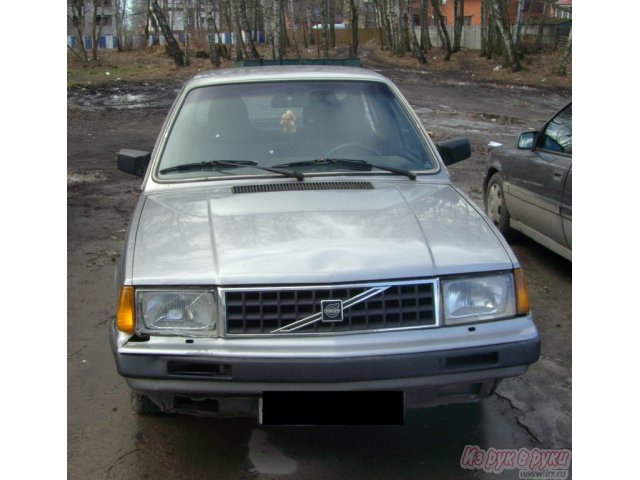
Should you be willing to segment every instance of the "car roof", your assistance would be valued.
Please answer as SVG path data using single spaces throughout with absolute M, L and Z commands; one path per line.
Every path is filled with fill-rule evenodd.
M 356 67 L 329 66 L 317 65 L 300 65 L 298 66 L 271 66 L 243 67 L 214 70 L 199 73 L 186 82 L 185 87 L 188 88 L 225 83 L 258 82 L 300 80 L 348 80 L 375 81 L 387 83 L 391 83 L 389 79 L 373 71 L 364 68 Z

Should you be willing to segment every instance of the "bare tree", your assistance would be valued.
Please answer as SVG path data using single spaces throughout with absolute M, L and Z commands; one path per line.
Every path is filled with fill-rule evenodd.
M 242 36 L 242 31 L 240 26 L 238 8 L 238 2 L 231 0 L 222 0 L 222 4 L 225 12 L 226 22 L 230 30 L 233 31 L 234 40 L 235 58 L 237 60 L 243 60 L 246 55 L 248 57 Z
M 400 2 L 403 0 L 380 0 L 379 4 L 381 8 L 380 17 L 383 22 L 384 29 L 390 50 L 397 56 L 402 56 L 407 50 L 405 29 L 403 27 L 404 23 L 404 11 Z
M 220 59 L 219 50 L 217 47 L 217 42 L 219 35 L 215 22 L 213 15 L 214 9 L 214 4 L 213 0 L 206 0 L 206 16 L 208 35 L 208 40 L 211 60 L 213 65 L 216 67 L 220 67 Z
M 253 59 L 259 59 L 260 57 L 255 44 L 251 30 L 250 25 L 248 18 L 246 0 L 239 0 L 239 8 L 238 13 L 242 29 L 249 44 L 249 48 Z
M 297 38 L 297 24 L 293 4 L 293 0 L 289 0 L 284 6 L 287 10 L 289 18 L 291 23 L 292 29 L 292 36 L 294 47 L 296 51 L 297 58 L 301 58 L 301 53 Z
M 334 48 L 336 47 L 335 19 L 335 0 L 328 0 L 328 5 L 329 27 L 329 34 L 331 47 Z
M 322 28 L 322 49 L 324 58 L 329 58 L 329 40 L 330 42 L 329 33 L 329 6 L 330 0 L 321 0 L 321 4 L 320 12 L 321 10 Z
M 273 5 L 274 33 L 273 32 L 274 40 L 275 59 L 280 60 L 284 57 L 283 34 L 283 19 L 281 13 L 281 9 L 283 0 L 274 0 Z
M 352 39 L 350 47 L 350 57 L 357 57 L 358 53 L 358 42 L 359 44 L 358 35 L 359 25 L 358 10 L 359 6 L 358 4 L 358 0 L 349 0 L 350 10 L 350 21 L 352 33 Z
M 490 4 L 492 0 L 482 0 L 481 14 L 482 18 L 481 37 L 481 55 L 488 59 L 488 60 L 498 56 L 502 55 L 502 48 L 501 44 L 498 40 L 498 33 L 496 24 Z
M 125 20 L 127 12 L 127 0 L 115 0 L 114 5 L 114 12 L 116 32 L 117 44 L 117 48 L 120 52 L 126 49 L 127 47 Z
M 305 10 L 305 22 L 309 36 L 309 45 L 315 45 L 316 41 L 312 27 L 313 27 L 311 19 L 312 17 L 312 12 L 310 3 L 307 3 Z
M 445 51 L 445 55 L 443 59 L 446 61 L 450 60 L 452 52 L 451 44 L 444 18 L 441 13 L 439 7 L 439 0 L 431 0 L 432 5 L 435 19 L 439 28 L 439 32 L 443 40 L 443 47 Z
M 428 12 L 429 8 L 429 0 L 420 0 L 420 29 L 421 33 L 420 38 L 420 48 L 424 51 L 431 49 L 432 45 L 430 40 L 429 31 L 429 16 Z
M 566 76 L 567 72 L 568 61 L 571 55 L 572 47 L 572 30 L 571 28 L 569 35 L 567 43 L 565 47 L 562 59 L 560 65 L 558 69 L 557 74 L 561 76 Z
M 453 41 L 452 52 L 459 52 L 461 44 L 462 33 L 464 22 L 464 0 L 454 0 L 454 37 Z
M 78 37 L 77 43 L 77 47 L 81 54 L 81 56 L 77 54 L 84 62 L 88 61 L 87 53 L 85 48 L 84 41 L 85 8 L 85 4 L 84 0 L 67 0 L 71 8 L 71 20 L 73 25 L 75 26 Z
M 380 34 L 380 39 L 381 49 L 385 50 L 384 49 L 385 44 L 389 49 L 391 44 L 391 27 L 389 23 L 388 19 L 386 15 L 386 5 L 385 0 L 374 0 L 375 9 L 377 17 Z
M 184 66 L 184 57 L 179 45 L 175 38 L 171 29 L 159 5 L 157 0 L 152 0 L 151 5 L 153 15 L 163 34 L 167 42 L 167 50 L 169 54 L 173 59 L 175 64 L 179 66 Z
M 545 0 L 543 6 L 543 10 L 541 20 L 538 26 L 537 38 L 536 39 L 535 49 L 538 51 L 542 50 L 543 37 L 544 33 L 545 22 L 547 17 L 550 1 Z
M 516 19 L 514 27 L 512 33 L 512 40 L 514 48 L 514 54 L 522 58 L 521 47 L 521 35 L 522 25 L 524 10 L 524 0 L 517 0 L 516 13 Z
M 189 0 L 183 0 L 183 18 L 184 40 L 184 49 L 185 47 L 184 56 L 184 62 L 185 66 L 190 66 L 190 55 L 189 51 L 190 45 L 190 23 Z
M 502 10 L 502 5 L 500 0 L 490 0 L 489 7 L 500 35 L 505 52 L 505 62 L 509 64 L 512 71 L 515 72 L 521 70 L 520 62 L 514 51 L 513 41 L 507 24 L 505 14 Z
M 426 64 L 427 62 L 426 58 L 422 50 L 418 41 L 413 20 L 411 16 L 410 16 L 409 20 L 412 37 L 412 51 L 414 56 L 418 59 L 420 64 Z M 406 2 L 406 11 L 410 12 L 410 5 L 409 0 L 405 0 Z
M 105 19 L 104 10 L 104 0 L 93 0 L 93 13 L 92 20 L 93 18 L 92 33 L 92 60 L 97 61 L 98 59 L 98 53 L 99 43 L 102 31 L 102 27 L 104 23 Z M 100 7 L 100 15 L 98 15 L 98 7 Z

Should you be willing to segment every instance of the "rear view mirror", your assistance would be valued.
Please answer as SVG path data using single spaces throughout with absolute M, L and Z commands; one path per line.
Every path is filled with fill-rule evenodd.
M 465 138 L 459 138 L 436 144 L 439 152 L 444 162 L 444 164 L 448 166 L 469 158 L 471 155 L 471 148 L 469 139 Z
M 522 133 L 519 137 L 517 147 L 518 145 L 518 149 L 528 150 L 534 148 L 535 143 L 538 133 L 537 131 Z
M 132 174 L 142 178 L 145 174 L 148 165 L 150 160 L 150 152 L 130 149 L 121 149 L 117 155 L 117 163 L 118 169 L 126 173 Z

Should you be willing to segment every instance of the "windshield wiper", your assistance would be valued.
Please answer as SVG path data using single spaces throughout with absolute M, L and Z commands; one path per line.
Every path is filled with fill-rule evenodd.
M 202 170 L 219 167 L 230 168 L 237 168 L 250 167 L 262 170 L 279 174 L 285 176 L 295 178 L 300 181 L 304 180 L 304 175 L 301 173 L 296 171 L 282 170 L 275 168 L 264 167 L 259 165 L 256 161 L 233 160 L 216 160 L 210 161 L 182 164 L 160 170 L 160 174 L 164 174 L 177 171 Z
M 276 165 L 273 167 L 280 168 L 285 168 L 311 166 L 316 166 L 331 165 L 340 168 L 362 171 L 370 171 L 374 168 L 405 176 L 406 176 L 412 180 L 416 180 L 416 174 L 411 171 L 403 169 L 374 164 L 363 160 L 336 158 L 324 158 L 322 159 L 310 160 Z

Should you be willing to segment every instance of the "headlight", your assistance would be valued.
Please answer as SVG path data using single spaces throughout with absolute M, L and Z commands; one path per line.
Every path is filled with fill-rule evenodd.
M 492 320 L 516 316 L 516 300 L 513 273 L 505 273 L 496 275 L 455 279 L 442 281 L 445 324 L 449 325 Z
M 215 332 L 217 325 L 217 308 L 214 293 L 210 291 L 184 290 L 180 291 L 152 290 L 137 290 L 138 315 L 137 330 L 143 333 L 170 334 L 182 332 L 192 334 L 200 332 L 208 334 Z

